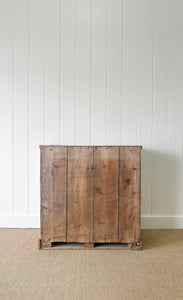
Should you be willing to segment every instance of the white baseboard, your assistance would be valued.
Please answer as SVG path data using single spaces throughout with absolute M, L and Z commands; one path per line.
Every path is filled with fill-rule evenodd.
M 183 216 L 142 216 L 141 219 L 141 227 L 144 229 L 183 229 Z
M 142 229 L 183 229 L 183 216 L 142 216 L 141 219 L 141 225 Z M 40 228 L 40 217 L 38 216 L 0 216 L 0 228 Z
M 0 228 L 40 228 L 40 217 L 38 216 L 5 216 L 0 215 Z

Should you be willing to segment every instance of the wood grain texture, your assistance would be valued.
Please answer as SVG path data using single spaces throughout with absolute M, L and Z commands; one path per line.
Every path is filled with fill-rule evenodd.
M 67 249 L 72 249 L 75 243 L 83 243 L 82 248 L 97 248 L 99 243 L 107 243 L 110 249 L 112 243 L 121 244 L 125 244 L 131 249 L 140 249 L 140 176 L 141 146 L 65 146 L 48 146 L 41 146 L 41 236 L 40 247 L 43 248 L 61 247 L 65 241 Z
M 41 153 L 41 236 L 43 243 L 48 243 L 55 241 L 66 241 L 66 183 L 67 161 L 67 147 L 43 147 Z
M 119 181 L 120 185 L 119 190 L 119 242 L 124 243 L 131 243 L 140 241 L 140 161 L 141 161 L 140 157 L 141 147 L 120 147 L 120 176 Z
M 93 147 L 84 147 L 68 147 L 68 180 L 67 203 L 67 242 L 91 242 L 93 238 Z
M 94 150 L 94 242 L 118 242 L 118 147 L 95 147 Z

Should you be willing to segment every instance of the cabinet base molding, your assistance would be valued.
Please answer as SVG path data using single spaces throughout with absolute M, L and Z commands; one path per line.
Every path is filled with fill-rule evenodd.
M 41 239 L 38 240 L 39 249 L 42 250 L 141 250 L 142 248 L 142 242 L 130 243 L 78 243 L 72 242 L 74 243 L 60 242 L 54 242 L 46 243 L 41 241 Z

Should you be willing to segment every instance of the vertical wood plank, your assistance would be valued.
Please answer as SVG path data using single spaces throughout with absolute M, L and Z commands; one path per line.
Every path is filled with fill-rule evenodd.
M 169 53 L 169 12 L 168 5 L 166 0 L 160 1 L 155 0 L 154 4 L 154 51 L 153 82 L 153 106 L 152 111 L 153 117 L 152 140 L 152 160 L 153 158 L 152 165 L 152 212 L 151 210 L 152 215 L 164 215 L 166 210 L 168 193 L 167 192 L 167 162 L 166 157 L 168 149 L 168 95 Z
M 43 49 L 44 41 L 44 29 L 43 25 L 44 15 L 44 0 L 30 0 L 30 39 L 29 62 L 29 199 L 32 199 L 29 203 L 29 215 L 40 215 L 40 186 L 39 182 L 40 178 L 40 160 L 39 145 L 44 143 L 44 63 L 44 53 Z
M 105 145 L 105 134 L 106 116 L 105 112 L 106 94 L 106 32 L 106 0 L 92 0 L 92 26 L 91 33 L 92 31 L 91 49 L 92 53 L 91 66 L 91 127 L 91 140 L 92 144 L 97 145 Z
M 52 211 L 52 240 L 55 241 L 66 241 L 66 201 L 67 179 L 67 147 L 53 147 L 53 153 L 52 176 L 52 180 L 53 184 L 52 189 L 53 196 Z
M 68 180 L 67 203 L 67 242 L 92 242 L 93 238 L 93 147 L 68 147 Z
M 138 13 L 137 15 L 138 7 L 138 1 L 134 0 L 123 0 L 123 43 L 123 48 L 122 77 L 122 139 L 122 144 L 131 145 L 136 144 L 137 140 L 137 104 L 137 71 L 138 35 Z
M 44 36 L 45 54 L 44 58 L 45 78 L 44 88 L 45 104 L 44 116 L 45 120 L 45 144 L 59 144 L 59 107 L 60 109 L 59 102 L 59 83 L 60 85 L 59 78 L 59 0 L 53 0 L 51 1 L 47 0 L 44 1 L 45 9 L 45 25 L 44 23 L 45 29 Z
M 140 147 L 120 147 L 120 176 L 119 180 L 120 184 L 119 191 L 119 243 L 125 243 L 136 242 L 140 241 L 140 225 L 139 227 L 140 221 L 140 151 L 141 151 Z
M 47 147 L 41 146 L 41 226 L 42 230 L 41 234 L 41 238 L 43 242 L 48 243 L 57 241 L 62 242 L 66 242 L 66 199 L 67 165 L 67 147 L 59 147 L 53 146 Z
M 12 5 L 12 1 L 3 0 L 5 1 L 0 1 L 0 129 L 1 145 L 0 149 L 1 167 L 3 171 L 0 176 L 1 185 L 0 192 L 0 209 L 1 215 L 13 215 L 13 161 L 12 132 L 13 134 L 12 127 L 12 102 L 13 98 L 12 92 L 13 74 L 12 65 L 13 61 L 12 50 L 13 46 L 12 27 L 12 12 L 13 8 Z
M 74 145 L 75 119 L 75 58 L 75 6 L 76 0 L 61 0 L 60 5 L 60 140 L 61 144 L 70 145 Z
M 107 37 L 107 83 L 106 87 L 107 107 L 107 112 L 106 145 L 119 145 L 121 138 L 121 100 L 122 102 L 121 95 L 121 86 L 122 82 L 121 73 L 122 46 L 122 0 L 109 0 L 108 3 L 107 16 L 108 14 L 107 26 L 108 30 Z
M 51 220 L 50 216 L 51 202 L 51 197 L 50 193 L 51 189 L 50 190 L 51 180 L 51 171 L 50 169 L 51 163 L 53 159 L 53 151 L 49 151 L 51 150 L 47 147 L 45 147 L 43 148 L 39 148 L 41 149 L 40 158 L 40 173 L 41 201 L 41 207 L 40 211 L 41 215 L 41 239 L 44 246 L 51 246 Z
M 143 145 L 142 156 L 142 192 L 141 199 L 142 215 L 151 215 L 151 191 L 152 169 L 152 154 L 151 150 L 152 136 L 151 134 L 152 130 L 152 115 L 153 81 L 153 40 L 154 8 L 152 0 L 139 0 L 138 13 L 139 18 L 138 23 L 139 32 L 138 37 L 138 79 L 137 102 L 137 144 Z
M 90 50 L 91 22 L 91 0 L 77 0 L 76 3 L 76 48 L 75 52 L 76 58 L 76 94 L 75 119 L 75 140 L 77 145 L 85 145 L 90 144 L 90 137 L 91 131 L 90 112 Z
M 118 147 L 95 147 L 94 150 L 94 242 L 118 242 L 118 156 L 119 154 Z
M 13 51 L 14 59 L 14 76 L 13 89 L 14 93 L 13 110 L 13 128 L 14 137 L 13 135 L 14 151 L 14 215 L 28 215 L 28 127 L 29 123 L 28 112 L 29 103 L 28 86 L 28 59 L 29 35 L 28 28 L 29 24 L 28 9 L 29 9 L 27 0 L 17 0 L 14 4 L 13 23 L 14 47 L 14 53 Z

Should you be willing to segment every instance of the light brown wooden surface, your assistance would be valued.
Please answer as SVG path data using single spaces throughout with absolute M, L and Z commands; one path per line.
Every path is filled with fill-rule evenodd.
M 67 152 L 67 148 L 60 148 L 52 146 L 53 147 L 43 147 L 41 154 L 41 235 L 42 241 L 49 244 L 52 241 L 66 241 L 66 172 Z
M 141 249 L 140 236 L 140 200 L 141 172 L 140 168 L 141 164 L 141 146 L 41 146 L 41 233 L 40 248 L 52 248 L 52 242 L 85 243 L 81 248 L 98 249 L 102 247 L 95 247 L 94 243 L 122 243 L 128 244 L 127 248 L 134 249 Z M 73 247 L 73 244 L 65 248 Z M 109 249 L 114 248 L 109 245 Z M 116 244 L 116 248 L 120 246 Z
M 67 242 L 91 242 L 93 237 L 93 147 L 68 147 L 68 176 L 67 199 Z
M 94 242 L 118 242 L 118 154 L 119 152 L 118 147 L 94 147 Z
M 140 241 L 140 169 L 141 161 L 140 156 L 141 147 L 120 147 L 120 177 L 119 182 L 120 180 L 119 197 L 119 242 L 124 243 L 131 243 Z

